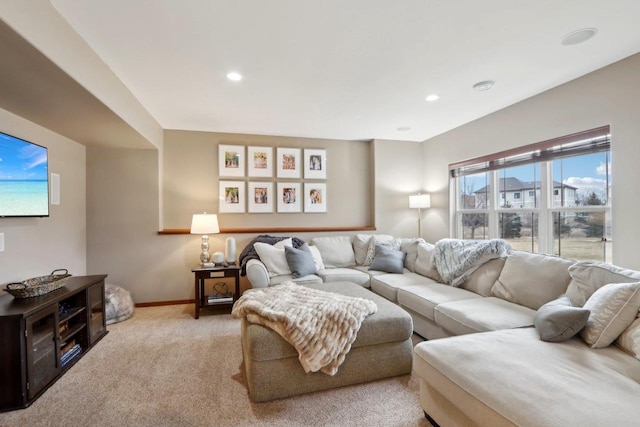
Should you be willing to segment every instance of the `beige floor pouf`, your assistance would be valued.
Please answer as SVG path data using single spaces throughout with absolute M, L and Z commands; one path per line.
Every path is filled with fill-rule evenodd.
M 305 373 L 299 362 L 296 350 L 275 332 L 268 328 L 250 323 L 244 318 L 242 322 L 242 342 L 244 362 L 250 398 L 255 402 L 266 401 L 306 393 L 386 378 L 410 373 L 412 361 L 412 319 L 405 311 L 389 301 L 358 285 L 347 282 L 307 285 L 314 288 L 355 297 L 367 298 L 374 301 L 378 307 L 377 313 L 367 317 L 362 324 L 356 340 L 335 376 L 330 376 L 320 372 L 314 373 Z

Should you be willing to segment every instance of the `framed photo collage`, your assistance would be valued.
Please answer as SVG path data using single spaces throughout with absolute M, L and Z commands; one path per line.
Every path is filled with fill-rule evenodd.
M 219 170 L 219 213 L 327 213 L 327 184 L 318 180 L 326 180 L 327 170 L 327 157 L 325 149 L 288 148 L 280 147 L 232 145 L 220 144 L 218 148 Z

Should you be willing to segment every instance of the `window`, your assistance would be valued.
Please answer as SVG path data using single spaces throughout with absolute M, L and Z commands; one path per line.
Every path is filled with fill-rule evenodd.
M 452 210 L 455 214 L 455 222 L 452 226 L 452 236 L 470 239 L 502 238 L 509 241 L 515 249 L 560 255 L 578 260 L 612 261 L 611 234 L 611 162 L 609 126 L 595 129 L 451 165 L 452 188 L 457 192 L 457 197 L 452 199 Z

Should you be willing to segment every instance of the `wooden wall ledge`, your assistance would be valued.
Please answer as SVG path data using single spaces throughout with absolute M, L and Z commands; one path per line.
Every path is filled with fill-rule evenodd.
M 326 232 L 341 232 L 364 231 L 376 231 L 376 226 L 351 226 L 349 227 L 297 227 L 247 228 L 220 228 L 220 234 L 254 234 L 277 233 L 303 233 Z M 190 234 L 190 229 L 165 229 L 158 231 L 158 235 Z

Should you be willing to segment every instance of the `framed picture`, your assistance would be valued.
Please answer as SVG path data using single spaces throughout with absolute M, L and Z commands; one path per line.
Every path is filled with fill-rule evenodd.
M 300 154 L 301 150 L 297 148 L 277 148 L 277 178 L 300 178 L 302 165 Z
M 326 150 L 322 149 L 304 149 L 304 179 L 326 179 Z
M 248 213 L 272 213 L 273 211 L 274 202 L 275 195 L 273 191 L 274 186 L 272 182 L 248 182 Z
M 307 213 L 327 213 L 327 204 L 326 183 L 304 183 L 304 211 Z
M 245 213 L 245 181 L 219 181 L 219 213 Z
M 301 212 L 301 184 L 297 182 L 277 182 L 277 209 L 279 213 L 297 213 Z
M 238 145 L 219 145 L 219 177 L 245 177 L 245 147 Z
M 250 177 L 266 177 L 270 178 L 273 177 L 273 148 L 271 147 L 249 146 L 247 155 L 248 175 Z

